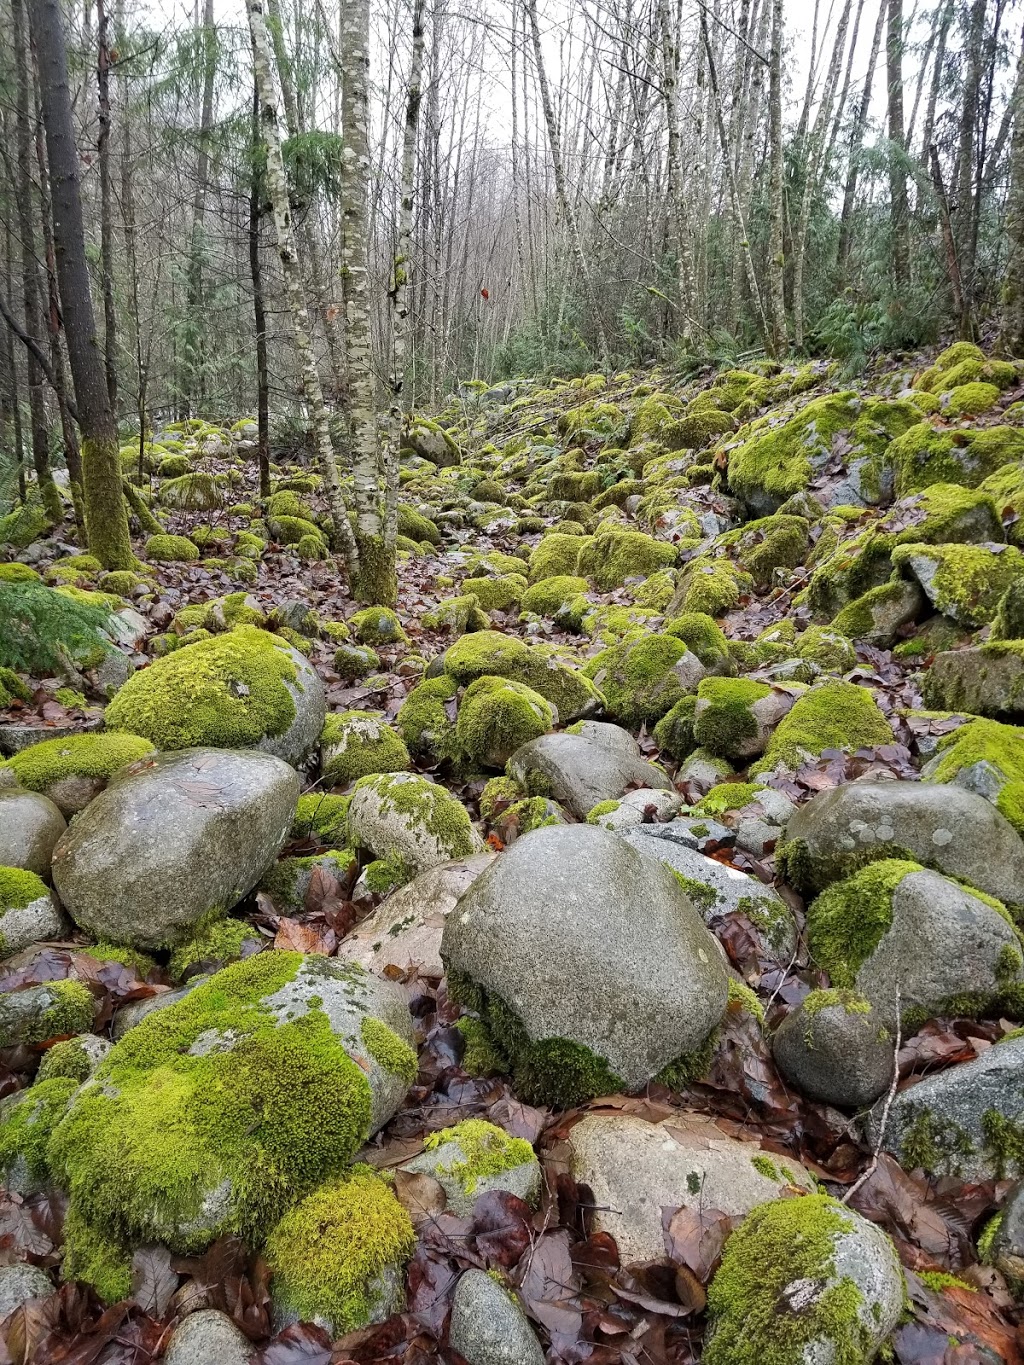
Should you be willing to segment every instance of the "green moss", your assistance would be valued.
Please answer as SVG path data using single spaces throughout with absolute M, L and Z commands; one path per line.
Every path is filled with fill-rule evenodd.
M 794 568 L 802 564 L 810 547 L 808 522 L 801 517 L 776 514 L 747 523 L 737 539 L 737 554 L 740 563 L 757 584 L 766 585 L 770 583 L 777 568 Z
M 176 1004 L 150 1014 L 115 1045 L 51 1138 L 48 1160 L 70 1195 L 72 1211 L 111 1242 L 165 1240 L 179 1251 L 197 1250 L 211 1239 L 201 1212 L 210 1189 L 225 1181 L 230 1194 L 224 1222 L 232 1230 L 257 1242 L 295 1198 L 343 1168 L 369 1130 L 371 1093 L 366 1077 L 331 1031 L 327 1016 L 318 1007 L 282 1024 L 261 1002 L 292 980 L 304 962 L 300 953 L 266 952 L 226 968 Z M 232 1049 L 191 1049 L 200 1035 L 232 1037 Z
M 55 996 L 54 1002 L 34 1023 L 28 1034 L 24 1035 L 24 1041 L 30 1043 L 42 1043 L 56 1038 L 88 1031 L 93 1023 L 96 1001 L 87 987 L 79 981 L 68 979 L 49 984 Z
M 81 1281 L 91 1285 L 104 1303 L 113 1304 L 127 1298 L 131 1294 L 132 1276 L 132 1259 L 130 1250 L 125 1244 L 105 1235 L 87 1221 L 73 1205 L 67 1212 L 63 1226 L 64 1242 L 64 1257 L 61 1268 L 62 1278 L 66 1281 Z
M 973 430 L 935 428 L 928 422 L 922 422 L 895 439 L 889 449 L 889 457 L 894 467 L 895 491 L 899 497 L 937 483 L 958 484 L 968 488 L 976 488 L 1003 466 L 1020 459 L 1024 452 L 1024 433 L 1011 427 L 990 427 Z
M 801 1007 L 804 1015 L 809 1018 L 825 1009 L 841 1006 L 846 1014 L 868 1014 L 872 1008 L 869 1002 L 850 989 L 834 989 L 812 991 L 803 1001 Z
M 977 1286 L 972 1285 L 958 1277 L 947 1272 L 920 1270 L 916 1272 L 919 1279 L 926 1287 L 934 1292 L 939 1293 L 948 1288 L 958 1289 L 973 1293 L 977 1291 Z
M 351 797 L 312 792 L 299 797 L 289 837 L 299 839 L 314 837 L 323 843 L 342 848 L 348 842 L 347 817 Z
M 695 719 L 694 736 L 697 744 L 722 757 L 733 757 L 743 745 L 758 735 L 758 723 L 751 709 L 754 703 L 770 695 L 769 685 L 748 679 L 704 678 L 698 686 L 697 696 L 700 709 Z
M 172 955 L 168 969 L 173 979 L 180 980 L 192 965 L 201 962 L 212 961 L 225 965 L 240 958 L 244 944 L 248 941 L 259 941 L 259 934 L 246 922 L 230 918 L 221 918 L 209 922 L 187 942 L 177 947 Z
M 38 792 L 44 791 L 54 783 L 72 777 L 82 777 L 105 781 L 123 767 L 155 752 L 150 741 L 134 735 L 115 733 L 73 735 L 40 742 L 21 751 L 2 765 L 14 772 L 20 786 Z
M 75 588 L 51 589 L 37 582 L 5 582 L 0 579 L 0 666 L 39 675 L 66 673 L 68 656 L 81 669 L 93 668 L 112 652 L 111 640 L 102 632 L 110 625 L 111 603 L 121 607 L 120 599 L 87 593 Z
M 832 624 L 834 630 L 853 639 L 863 639 L 877 636 L 884 623 L 888 621 L 890 614 L 887 609 L 891 603 L 903 607 L 907 593 L 904 583 L 897 579 L 869 589 L 837 613 Z
M 692 810 L 693 814 L 716 818 L 729 811 L 740 809 L 757 800 L 764 788 L 756 783 L 746 783 L 739 781 L 731 781 L 718 784 L 711 789 Z
M 144 554 L 147 560 L 158 562 L 186 562 L 199 560 L 200 551 L 191 540 L 183 536 L 167 534 L 155 534 L 148 539 L 144 548 Z
M 832 673 L 844 673 L 856 665 L 856 652 L 851 640 L 839 629 L 811 625 L 799 638 L 797 645 L 798 657 L 815 663 L 824 671 Z
M 461 1063 L 463 1070 L 473 1077 L 484 1077 L 500 1074 L 507 1069 L 507 1060 L 494 1043 L 486 1026 L 479 1020 L 465 1015 L 457 1021 L 454 1027 L 461 1034 L 464 1041 L 464 1051 Z
M 975 381 L 958 385 L 947 392 L 942 406 L 947 415 L 954 417 L 976 416 L 988 411 L 999 400 L 1000 390 L 996 385 L 982 381 Z
M 724 633 L 711 616 L 700 612 L 688 612 L 669 621 L 664 628 L 665 634 L 682 640 L 706 668 L 721 667 L 722 661 L 728 659 L 728 641 Z
M 690 562 L 683 572 L 683 582 L 685 589 L 682 605 L 686 613 L 699 613 L 715 618 L 721 617 L 738 605 L 741 595 L 752 587 L 751 579 L 726 559 L 716 559 L 704 556 Z
M 751 1164 L 758 1173 L 773 1181 L 784 1184 L 784 1177 L 774 1162 L 766 1154 L 760 1154 L 751 1158 Z
M 107 728 L 143 736 L 163 750 L 209 745 L 217 747 L 251 747 L 264 737 L 283 735 L 295 718 L 295 704 L 285 682 L 296 683 L 296 668 L 286 649 L 266 632 L 243 628 L 193 645 L 159 660 L 126 682 L 108 706 L 105 717 Z
M 762 760 L 752 769 L 754 773 L 771 770 L 781 765 L 794 770 L 798 769 L 807 753 L 818 757 L 825 749 L 842 749 L 854 751 L 893 743 L 893 732 L 869 690 L 839 680 L 829 680 L 813 687 L 801 696 L 776 728 Z
M 936 1118 L 927 1107 L 910 1104 L 907 1108 L 910 1121 L 905 1127 L 900 1139 L 901 1164 L 908 1170 L 921 1169 L 929 1173 L 957 1173 L 961 1170 L 964 1159 L 974 1154 L 975 1146 L 968 1134 L 957 1123 Z
M 53 1129 L 66 1112 L 71 1099 L 78 1089 L 79 1079 L 57 1072 L 48 1079 L 42 1078 L 22 1095 L 0 1124 L 0 1168 L 5 1174 L 19 1157 L 24 1160 L 29 1176 L 34 1182 L 47 1183 L 50 1177 L 47 1149 Z
M 38 572 L 29 565 L 15 561 L 7 563 L 0 563 L 0 583 L 41 583 L 41 577 Z
M 675 547 L 639 532 L 610 530 L 596 535 L 580 550 L 578 561 L 578 573 L 592 579 L 603 592 L 622 586 L 628 578 L 647 578 L 656 572 L 676 562 Z
M 605 816 L 613 814 L 623 803 L 619 800 L 606 800 L 596 804 L 588 813 L 586 817 L 586 823 L 593 825 L 599 825 Z
M 414 1049 L 381 1020 L 368 1015 L 363 1018 L 361 1025 L 361 1038 L 372 1058 L 389 1074 L 397 1077 L 410 1086 L 415 1079 L 418 1068 L 418 1060 Z
M 330 1323 L 333 1336 L 367 1325 L 374 1310 L 379 1278 L 388 1270 L 402 1266 L 415 1249 L 415 1236 L 409 1215 L 395 1197 L 389 1184 L 368 1166 L 358 1165 L 343 1177 L 316 1191 L 284 1216 L 269 1237 L 265 1254 L 273 1272 L 275 1301 L 305 1322 L 321 1318 Z
M 443 676 L 424 680 L 411 690 L 399 709 L 396 718 L 397 727 L 410 752 L 418 756 L 440 760 L 456 758 L 458 751 L 456 733 L 454 700 L 458 693 L 458 685 L 451 677 Z
M 892 923 L 892 894 L 905 877 L 922 869 L 918 863 L 896 859 L 884 859 L 872 863 L 850 877 L 829 887 L 809 907 L 807 917 L 807 936 L 812 955 L 819 966 L 827 971 L 834 987 L 853 988 L 859 968 L 870 956 Z
M 488 823 L 492 823 L 509 807 L 521 799 L 525 791 L 514 779 L 504 776 L 491 778 L 487 783 L 479 799 L 479 809 L 481 818 Z
M 861 1365 L 868 1357 L 870 1334 L 859 1318 L 862 1294 L 851 1278 L 837 1278 L 834 1252 L 838 1238 L 853 1227 L 852 1219 L 840 1203 L 823 1194 L 771 1201 L 754 1210 L 727 1241 L 720 1267 L 707 1291 L 710 1332 L 704 1348 L 704 1365 L 801 1365 L 811 1344 L 824 1339 L 830 1343 L 834 1365 Z M 779 1311 L 791 1286 L 829 1283 L 825 1290 L 814 1295 L 802 1310 Z
M 454 1126 L 426 1135 L 425 1144 L 426 1151 L 434 1151 L 448 1143 L 456 1143 L 461 1150 L 462 1160 L 455 1159 L 443 1170 L 458 1181 L 466 1195 L 474 1195 L 479 1180 L 496 1176 L 534 1160 L 533 1148 L 526 1139 L 512 1137 L 500 1127 L 481 1119 L 468 1119 Z
M 44 578 L 47 583 L 53 586 L 72 584 L 88 583 L 104 569 L 102 563 L 92 555 L 80 554 L 70 556 L 57 560 L 45 571 Z
M 519 604 L 527 589 L 527 579 L 521 575 L 488 576 L 465 579 L 462 584 L 462 593 L 476 595 L 480 606 L 485 611 L 507 611 Z
M 477 679 L 468 687 L 459 705 L 456 728 L 456 739 L 461 750 L 473 762 L 489 768 L 502 768 L 519 746 L 549 732 L 555 723 L 552 708 L 545 699 L 531 688 L 514 680 L 485 676 Z
M 30 500 L 13 509 L 10 513 L 0 518 L 0 544 L 7 544 L 19 549 L 27 548 L 32 542 L 46 534 L 51 526 L 51 519 L 42 504 Z
M 17 868 L 0 866 L 0 913 L 25 907 L 34 901 L 49 894 L 46 886 L 40 878 L 33 872 Z
M 932 546 L 905 544 L 893 550 L 893 562 L 899 569 L 916 559 L 935 566 L 928 592 L 940 612 L 953 617 L 964 626 L 978 628 L 991 620 L 1003 595 L 1012 584 L 1024 578 L 1024 554 L 1013 546 L 999 546 L 997 551 L 978 545 L 944 545 Z
M 458 683 L 465 686 L 480 677 L 488 675 L 512 679 L 528 686 L 557 708 L 560 723 L 565 723 L 603 699 L 598 688 L 584 675 L 560 662 L 554 652 L 542 646 L 529 647 L 517 638 L 494 631 L 482 631 L 460 638 L 445 653 L 445 672 Z
M 555 533 L 546 535 L 531 553 L 529 563 L 529 583 L 534 584 L 548 578 L 576 575 L 581 552 L 584 547 L 584 538 Z
M 321 736 L 323 778 L 330 785 L 345 786 L 366 775 L 407 770 L 410 765 L 410 756 L 404 741 L 385 721 L 382 715 L 360 711 L 349 711 L 328 715 Z
M 988 763 L 1007 780 L 996 800 L 996 805 L 1019 832 L 1024 835 L 1024 730 L 988 719 L 977 718 L 941 737 L 938 744 L 937 763 L 930 780 L 939 783 L 952 782 L 961 771 L 978 763 Z
M 655 741 L 661 752 L 680 762 L 687 758 L 698 745 L 694 735 L 694 719 L 697 701 L 696 695 L 682 697 L 656 725 L 653 732 Z
M 360 779 L 355 788 L 356 792 L 364 788 L 371 788 L 376 794 L 384 811 L 393 811 L 419 826 L 436 839 L 450 859 L 465 857 L 476 851 L 472 826 L 467 812 L 460 802 L 444 788 L 424 778 L 407 774 L 379 774 Z
M 978 1259 L 983 1264 L 992 1264 L 996 1239 L 1002 1226 L 1005 1215 L 997 1212 L 986 1224 L 977 1240 Z
M 521 605 L 524 611 L 557 618 L 573 600 L 589 590 L 587 579 L 572 575 L 555 575 L 541 580 L 530 587 L 523 593 Z
M 115 962 L 127 967 L 141 980 L 145 980 L 155 966 L 154 960 L 146 954 L 123 945 L 101 941 L 95 945 L 76 949 L 79 954 L 93 958 L 100 962 Z
M 630 639 L 603 651 L 588 662 L 585 672 L 602 690 L 609 713 L 616 719 L 632 726 L 657 723 L 686 693 L 675 670 L 677 665 L 688 653 L 687 646 L 677 637 L 661 634 L 650 634 L 643 638 Z
M 55 1044 L 46 1051 L 40 1064 L 36 1079 L 40 1082 L 60 1078 L 69 1079 L 79 1084 L 87 1079 L 92 1069 L 92 1063 L 85 1048 L 79 1039 L 73 1038 Z
M 516 802 L 510 806 L 506 814 L 509 820 L 514 822 L 520 836 L 536 829 L 555 825 L 566 822 L 560 813 L 561 808 L 546 797 L 534 796 Z
M 373 860 L 363 869 L 362 876 L 367 890 L 373 894 L 383 896 L 388 894 L 411 880 L 414 874 L 413 870 L 399 857 L 393 856 Z

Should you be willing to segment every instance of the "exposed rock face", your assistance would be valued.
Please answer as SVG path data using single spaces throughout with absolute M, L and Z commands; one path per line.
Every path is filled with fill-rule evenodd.
M 546 735 L 522 745 L 511 757 L 509 771 L 515 779 L 538 794 L 550 796 L 582 820 L 600 802 L 620 798 L 628 786 L 634 784 L 670 792 L 672 784 L 660 769 L 642 758 L 639 747 L 627 732 L 619 730 L 629 744 L 617 739 L 607 743 L 582 735 L 564 733 Z
M 288 833 L 299 793 L 299 775 L 281 759 L 253 751 L 193 749 L 159 755 L 124 770 L 75 820 L 54 851 L 53 878 L 61 899 L 74 921 L 98 937 L 149 949 L 178 942 L 211 910 L 228 910 L 257 883 Z
M 1017 903 L 1024 885 L 1024 844 L 1007 820 L 979 795 L 959 788 L 907 782 L 856 781 L 818 794 L 787 823 L 785 853 L 788 875 L 802 890 L 820 889 L 874 858 L 909 855 L 1008 903 Z
M 1003 643 L 992 643 L 938 654 L 925 677 L 924 693 L 926 704 L 934 709 L 961 711 L 980 716 L 993 717 L 1019 723 L 1024 716 L 1024 651 L 1019 640 Z
M 517 1037 L 501 1040 L 519 1055 L 519 1078 L 537 1068 L 536 1044 L 555 1050 L 569 1042 L 584 1056 L 603 1060 L 605 1074 L 594 1080 L 596 1094 L 608 1083 L 608 1071 L 629 1089 L 642 1086 L 671 1061 L 702 1044 L 720 1020 L 726 1005 L 727 981 L 721 949 L 670 872 L 611 833 L 586 825 L 542 828 L 516 841 L 472 886 L 446 921 L 441 952 L 449 975 L 471 982 L 515 1017 Z
M 12 789 L 0 791 L 0 866 L 25 869 L 49 881 L 50 863 L 54 847 L 66 828 L 66 822 L 59 808 L 45 796 L 33 792 Z

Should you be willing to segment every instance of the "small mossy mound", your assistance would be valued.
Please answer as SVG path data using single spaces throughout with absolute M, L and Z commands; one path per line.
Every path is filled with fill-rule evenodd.
M 8 910 L 24 908 L 36 900 L 49 895 L 46 885 L 36 873 L 19 868 L 0 866 L 0 915 Z
M 526 1139 L 512 1137 L 503 1129 L 492 1123 L 479 1119 L 468 1119 L 454 1126 L 427 1135 L 424 1145 L 427 1151 L 434 1151 L 448 1144 L 457 1144 L 462 1157 L 454 1156 L 444 1171 L 458 1181 L 464 1194 L 473 1196 L 480 1180 L 499 1175 L 534 1160 L 534 1149 Z
M 759 723 L 751 707 L 772 693 L 769 685 L 746 678 L 704 678 L 697 689 L 698 712 L 694 718 L 694 743 L 725 759 L 741 755 L 749 744 L 759 733 Z
M 779 513 L 747 523 L 739 535 L 736 544 L 737 557 L 741 566 L 759 586 L 771 583 L 776 569 L 797 567 L 803 563 L 810 547 L 809 527 L 805 518 Z
M 930 781 L 941 783 L 954 782 L 963 771 L 982 764 L 994 780 L 998 793 L 995 798 L 995 805 L 1024 838 L 1024 729 L 988 719 L 975 719 L 940 738 L 934 762 L 926 774 Z
M 529 563 L 529 582 L 533 584 L 549 578 L 577 575 L 580 555 L 584 547 L 583 538 L 561 533 L 552 533 L 545 536 L 531 553 Z
M 105 718 L 108 729 L 132 733 L 150 740 L 158 749 L 168 750 L 207 745 L 226 748 L 252 747 L 265 737 L 283 735 L 295 718 L 295 703 L 286 683 L 296 683 L 296 667 L 286 648 L 267 632 L 246 628 L 198 642 L 158 660 L 124 684 L 107 708 Z
M 502 769 L 520 745 L 549 732 L 555 723 L 551 705 L 529 686 L 511 679 L 485 676 L 479 678 L 468 687 L 458 708 L 456 739 L 460 749 L 471 762 L 485 768 Z
M 79 1084 L 87 1079 L 92 1069 L 92 1062 L 84 1045 L 77 1039 L 69 1039 L 55 1044 L 47 1050 L 41 1062 L 37 1075 L 37 1083 L 56 1078 L 69 1079 Z
M 294 1200 L 343 1170 L 370 1127 L 371 1093 L 367 1077 L 332 1032 L 324 1010 L 312 1006 L 284 1022 L 265 1002 L 292 983 L 306 959 L 296 953 L 266 952 L 224 969 L 176 1004 L 148 1015 L 111 1050 L 52 1135 L 47 1156 L 53 1173 L 69 1193 L 74 1220 L 66 1229 L 67 1274 L 88 1279 L 97 1243 L 106 1247 L 109 1262 L 140 1241 L 162 1240 L 183 1253 L 200 1249 L 215 1235 L 210 1220 L 258 1244 Z M 216 1209 L 207 1204 L 216 1188 Z
M 190 562 L 200 559 L 200 550 L 193 541 L 184 536 L 160 533 L 150 536 L 145 545 L 144 554 L 146 559 L 155 562 Z
M 93 556 L 86 554 L 70 556 L 57 560 L 46 570 L 44 578 L 47 583 L 53 586 L 72 584 L 88 585 L 103 568 L 101 562 Z
M 943 396 L 940 406 L 947 416 L 958 417 L 967 417 L 980 415 L 992 408 L 999 399 L 1000 391 L 998 386 L 982 381 L 972 381 L 955 387 Z
M 55 784 L 70 778 L 86 778 L 105 782 L 120 769 L 154 752 L 154 748 L 150 740 L 131 734 L 112 732 L 108 733 L 71 735 L 38 743 L 24 749 L 0 766 L 13 771 L 20 787 L 42 793 Z
M 455 758 L 459 748 L 454 734 L 456 715 L 454 701 L 458 693 L 458 683 L 446 675 L 425 680 L 412 689 L 399 709 L 396 719 L 398 730 L 410 752 L 420 758 L 428 758 L 437 761 Z
M 0 666 L 0 707 L 8 707 L 13 701 L 27 702 L 31 700 L 32 693 L 28 687 L 11 668 Z
M 335 671 L 341 680 L 347 682 L 354 682 L 375 672 L 380 668 L 380 659 L 376 651 L 368 647 L 342 643 L 334 653 L 333 662 Z
M 768 1202 L 755 1209 L 728 1239 L 719 1268 L 708 1290 L 709 1333 L 703 1352 L 704 1365 L 800 1365 L 812 1359 L 827 1359 L 837 1365 L 862 1365 L 871 1358 L 877 1341 L 860 1317 L 864 1295 L 852 1279 L 839 1273 L 836 1262 L 837 1239 L 854 1227 L 853 1217 L 839 1202 L 824 1194 Z
M 716 818 L 730 811 L 741 809 L 755 801 L 764 788 L 755 783 L 736 781 L 729 781 L 718 784 L 712 788 L 693 809 L 694 814 Z
M 679 667 L 689 654 L 686 644 L 679 638 L 665 634 L 653 634 L 639 639 L 628 639 L 601 652 L 588 663 L 585 672 L 602 690 L 608 711 L 615 719 L 632 726 L 654 725 L 688 692 L 686 666 Z M 696 670 L 688 671 L 694 681 L 704 673 L 700 665 Z M 699 662 L 692 656 L 689 663 Z
M 569 629 L 578 629 L 591 604 L 585 596 L 590 586 L 586 579 L 573 575 L 556 575 L 541 580 L 526 590 L 522 596 L 521 605 L 524 612 L 549 617 Z
M 711 616 L 700 612 L 688 612 L 669 621 L 664 628 L 664 634 L 682 640 L 706 668 L 713 671 L 729 671 L 727 667 L 729 656 L 728 641 L 724 633 Z
M 858 970 L 870 956 L 892 923 L 892 894 L 905 876 L 924 870 L 920 865 L 910 860 L 892 858 L 873 862 L 852 876 L 829 887 L 814 900 L 808 911 L 807 930 L 810 949 L 817 964 L 828 973 L 833 987 L 854 988 Z
M 610 591 L 621 586 L 630 578 L 644 579 L 676 562 L 676 551 L 673 546 L 640 532 L 612 530 L 595 535 L 580 549 L 576 572 L 593 580 L 602 591 Z
M 408 639 L 395 612 L 388 608 L 375 606 L 366 608 L 354 614 L 347 623 L 357 641 L 361 644 L 375 647 L 406 643 Z
M 1012 427 L 998 426 L 975 429 L 954 429 L 936 428 L 929 422 L 921 422 L 896 438 L 889 447 L 888 456 L 893 468 L 897 496 L 925 489 L 934 484 L 957 484 L 967 488 L 977 488 L 1004 466 L 1019 461 L 1024 455 L 1024 431 Z
M 345 1176 L 315 1191 L 282 1218 L 269 1237 L 265 1254 L 273 1273 L 274 1297 L 278 1306 L 300 1320 L 329 1323 L 333 1337 L 388 1317 L 401 1301 L 401 1268 L 415 1250 L 415 1235 L 409 1215 L 396 1198 L 390 1184 L 368 1166 L 358 1165 Z
M 820 626 L 810 626 L 799 638 L 797 645 L 797 656 L 818 665 L 823 671 L 831 673 L 843 673 L 854 667 L 856 660 L 856 652 L 852 642 L 841 630 Z
M 824 750 L 833 749 L 854 752 L 893 743 L 893 732 L 869 690 L 843 681 L 827 680 L 811 688 L 799 698 L 774 731 L 762 760 L 752 770 L 755 774 L 781 767 L 796 771 L 808 755 L 818 758 Z
M 167 506 L 183 510 L 213 510 L 223 503 L 223 488 L 226 478 L 204 471 L 190 473 L 178 478 L 165 481 L 161 484 L 159 491 L 160 500 Z
M 400 735 L 388 725 L 383 715 L 355 710 L 328 715 L 321 736 L 322 774 L 327 785 L 346 786 L 365 775 L 408 770 L 410 764 L 409 751 Z
M 440 545 L 442 536 L 434 522 L 408 506 L 400 503 L 397 510 L 397 533 L 417 543 L 427 543 L 431 545 Z
M 526 684 L 556 707 L 560 723 L 564 724 L 602 700 L 600 692 L 585 674 L 569 667 L 542 646 L 526 646 L 520 639 L 494 631 L 481 631 L 462 637 L 447 650 L 444 657 L 445 672 L 458 683 L 465 686 L 479 677 L 488 675 L 507 678 Z
M 738 605 L 743 594 L 754 586 L 749 576 L 728 560 L 702 556 L 688 563 L 681 575 L 682 607 L 684 613 L 698 613 L 715 618 L 721 617 Z
M 26 564 L 15 561 L 8 563 L 0 563 L 0 583 L 41 583 L 41 577 L 37 570 Z
M 485 612 L 496 611 L 507 611 L 518 605 L 527 589 L 527 579 L 517 574 L 468 578 L 462 582 L 462 593 L 476 596 L 479 605 Z
M 257 931 L 244 921 L 231 918 L 218 918 L 200 926 L 192 938 L 177 947 L 172 954 L 168 969 L 173 979 L 180 982 L 192 968 L 200 963 L 216 963 L 223 967 L 238 960 L 242 955 L 243 947 L 247 942 L 254 946 L 261 941 Z
M 24 1092 L 0 1124 L 0 1171 L 7 1174 L 16 1161 L 21 1161 L 32 1184 L 44 1185 L 50 1182 L 51 1174 L 47 1151 L 53 1129 L 66 1113 L 69 1105 L 79 1086 L 79 1080 L 73 1076 L 59 1074 L 38 1080 L 30 1089 Z
M 697 699 L 696 695 L 682 697 L 655 726 L 653 732 L 655 741 L 660 751 L 679 762 L 683 761 L 698 747 L 694 734 L 694 722 Z
M 290 834 L 290 838 L 303 839 L 314 837 L 322 843 L 335 847 L 343 847 L 347 842 L 347 814 L 351 797 L 316 792 L 310 792 L 299 798 Z
M 49 514 L 40 502 L 30 500 L 14 508 L 10 513 L 0 517 L 0 544 L 5 544 L 17 549 L 24 549 L 49 531 L 52 524 Z

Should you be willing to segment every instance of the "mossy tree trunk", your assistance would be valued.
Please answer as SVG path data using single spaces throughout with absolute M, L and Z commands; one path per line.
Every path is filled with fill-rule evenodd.
M 344 555 L 351 581 L 355 582 L 359 572 L 359 556 L 339 482 L 338 470 L 324 397 L 311 340 L 309 315 L 304 293 L 291 213 L 288 187 L 282 154 L 272 60 L 272 49 L 261 0 L 248 0 L 247 6 L 254 64 L 254 74 L 260 107 L 260 125 L 266 149 L 267 186 L 272 204 L 285 291 L 292 320 L 293 343 L 297 353 L 320 468 L 328 496 L 335 548 Z
M 768 310 L 775 354 L 782 354 L 789 348 L 785 309 L 784 280 L 785 259 L 784 252 L 784 158 L 782 128 L 782 58 L 783 36 L 783 0 L 772 0 L 772 30 L 769 66 L 769 213 L 770 225 L 768 271 Z
M 88 549 L 109 569 L 128 569 L 135 566 L 122 487 L 116 423 L 109 399 L 90 290 L 79 179 L 79 162 L 73 125 L 66 50 L 59 0 L 31 0 L 29 12 L 38 59 L 41 101 L 51 181 L 57 273 L 81 436 Z
M 267 499 L 271 492 L 269 461 L 269 390 L 266 318 L 260 250 L 260 227 L 262 191 L 262 181 L 259 171 L 257 154 L 260 142 L 260 105 L 258 84 L 254 74 L 252 114 L 252 167 L 250 187 L 248 238 L 250 273 L 253 291 L 257 393 L 257 455 L 259 474 L 260 498 Z
M 1013 127 L 1009 158 L 1009 187 L 1006 210 L 1006 230 L 1008 251 L 1002 295 L 1002 316 L 998 346 L 1003 354 L 1016 357 L 1024 356 L 1024 39 L 1023 37 L 1012 98 Z
M 890 143 L 889 164 L 891 253 L 894 300 L 897 306 L 905 305 L 911 274 L 910 258 L 909 207 L 906 172 L 904 166 L 905 151 L 902 62 L 904 39 L 903 0 L 889 0 L 886 42 L 888 97 L 887 119 Z

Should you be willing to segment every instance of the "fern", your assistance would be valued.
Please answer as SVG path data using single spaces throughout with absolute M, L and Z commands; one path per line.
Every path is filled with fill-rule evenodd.
M 66 671 L 69 659 L 87 667 L 111 650 L 111 642 L 103 632 L 111 617 L 107 608 L 84 603 L 37 583 L 0 583 L 0 665 L 19 671 L 42 675 Z

